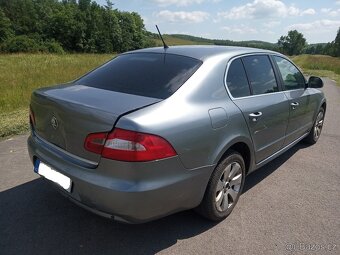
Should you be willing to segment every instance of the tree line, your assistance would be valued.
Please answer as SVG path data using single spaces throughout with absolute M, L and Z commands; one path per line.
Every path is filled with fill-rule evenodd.
M 278 41 L 277 46 L 278 44 L 278 50 L 288 55 L 311 54 L 317 54 L 328 55 L 338 57 L 340 57 L 340 27 L 337 32 L 336 38 L 332 42 L 320 44 L 308 45 L 302 33 L 301 33 L 296 30 L 290 30 L 286 36 L 281 36 Z
M 124 12 L 114 8 L 114 4 L 108 0 L 105 6 L 98 5 L 95 1 L 89 0 L 0 0 L 0 52 L 49 52 L 53 53 L 74 52 L 101 53 L 124 52 L 130 50 L 154 46 L 159 35 L 146 31 L 143 20 L 137 12 Z M 302 33 L 295 30 L 289 31 L 287 35 L 280 37 L 277 43 L 271 43 L 260 41 L 240 41 L 209 39 L 185 35 L 173 35 L 173 36 L 202 44 L 209 44 L 233 46 L 241 46 L 268 49 L 281 52 L 288 55 L 309 54 L 322 54 L 340 57 L 340 27 L 335 39 L 329 43 L 308 45 Z
M 0 0 L 0 51 L 5 52 L 46 52 L 61 53 L 65 51 L 70 52 L 107 53 L 120 52 L 152 46 L 154 42 L 150 39 L 149 34 L 145 29 L 143 21 L 140 15 L 135 12 L 124 12 L 113 8 L 114 4 L 109 0 L 105 6 L 101 6 L 91 0 Z
M 191 41 L 196 42 L 199 44 L 208 44 L 230 46 L 250 47 L 278 51 L 288 55 L 311 54 L 316 54 L 329 55 L 333 56 L 338 57 L 340 56 L 340 29 L 339 27 L 336 37 L 333 42 L 326 43 L 308 44 L 303 34 L 296 30 L 292 30 L 288 32 L 288 34 L 279 38 L 277 43 L 272 43 L 261 41 L 252 40 L 250 41 L 237 41 L 217 39 L 209 39 L 187 35 L 179 34 L 171 35 L 174 37 Z

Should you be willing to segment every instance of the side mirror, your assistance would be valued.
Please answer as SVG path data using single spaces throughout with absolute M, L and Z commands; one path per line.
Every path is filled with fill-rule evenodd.
M 308 87 L 311 88 L 322 88 L 323 86 L 323 82 L 321 78 L 315 76 L 311 76 L 310 78 L 309 76 L 308 83 Z

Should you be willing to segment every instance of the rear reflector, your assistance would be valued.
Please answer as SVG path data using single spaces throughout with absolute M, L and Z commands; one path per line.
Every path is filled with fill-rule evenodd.
M 106 158 L 116 160 L 133 162 L 150 161 L 171 157 L 177 155 L 176 151 L 173 148 L 164 138 L 154 135 L 132 131 L 116 128 L 110 134 L 104 133 L 91 134 L 86 138 L 85 147 L 86 149 L 101 155 Z
M 34 113 L 31 108 L 30 106 L 29 113 L 29 119 L 32 126 L 35 126 L 35 118 Z
M 107 135 L 107 133 L 92 133 L 94 134 L 89 134 L 86 138 L 84 146 L 86 150 L 97 154 L 101 154 L 102 150 L 104 146 Z

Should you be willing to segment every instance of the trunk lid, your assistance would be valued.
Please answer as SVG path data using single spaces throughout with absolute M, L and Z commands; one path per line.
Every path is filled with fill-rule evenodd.
M 100 155 L 95 154 L 84 149 L 85 139 L 89 133 L 108 132 L 112 130 L 117 119 L 124 114 L 161 101 L 161 99 L 139 96 L 80 85 L 66 84 L 47 88 L 39 89 L 33 92 L 31 100 L 31 108 L 34 114 L 35 120 L 35 131 L 40 137 L 66 151 L 72 154 L 85 159 L 97 162 L 100 160 Z

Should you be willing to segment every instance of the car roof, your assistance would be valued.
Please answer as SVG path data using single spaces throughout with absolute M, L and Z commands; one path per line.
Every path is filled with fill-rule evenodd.
M 211 57 L 228 54 L 230 58 L 236 56 L 245 54 L 258 53 L 271 53 L 280 54 L 272 51 L 254 48 L 243 47 L 227 46 L 205 45 L 190 45 L 186 46 L 169 46 L 169 48 L 165 49 L 162 47 L 147 48 L 128 52 L 123 54 L 136 53 L 164 53 L 175 54 L 195 58 L 203 61 Z

